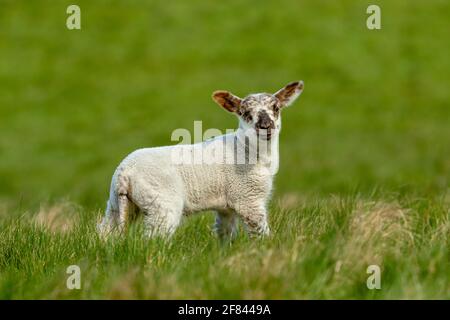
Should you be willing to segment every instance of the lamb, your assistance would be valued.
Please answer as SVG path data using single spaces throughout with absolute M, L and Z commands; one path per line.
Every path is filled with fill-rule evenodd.
M 242 221 L 249 235 L 268 236 L 270 233 L 268 218 L 267 205 L 271 195 L 273 180 L 278 169 L 279 161 L 278 146 L 281 127 L 281 110 L 290 105 L 300 96 L 304 87 L 303 81 L 297 81 L 287 85 L 274 94 L 265 93 L 251 94 L 242 99 L 227 91 L 215 91 L 212 96 L 213 100 L 226 110 L 238 116 L 240 127 L 233 133 L 216 137 L 200 143 L 188 145 L 179 145 L 140 149 L 133 152 L 124 159 L 116 169 L 111 182 L 110 193 L 105 215 L 99 227 L 101 235 L 107 235 L 116 230 L 122 231 L 138 213 L 142 213 L 147 236 L 169 236 L 173 234 L 183 217 L 200 211 L 211 210 L 216 212 L 215 230 L 220 238 L 230 238 L 236 234 L 238 220 Z M 194 159 L 195 154 L 203 155 L 200 162 Z

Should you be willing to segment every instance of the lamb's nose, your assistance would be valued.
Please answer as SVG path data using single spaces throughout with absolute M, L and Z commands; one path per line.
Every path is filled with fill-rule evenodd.
M 257 127 L 260 129 L 266 129 L 266 130 L 270 128 L 271 128 L 271 121 L 267 119 L 260 119 L 257 124 Z

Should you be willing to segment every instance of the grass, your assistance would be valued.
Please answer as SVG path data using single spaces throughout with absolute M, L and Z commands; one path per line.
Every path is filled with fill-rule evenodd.
M 373 196 L 369 201 L 358 196 L 345 198 L 332 198 L 325 200 L 300 200 L 293 208 L 277 205 L 272 208 L 271 224 L 275 234 L 268 239 L 250 239 L 242 234 L 232 243 L 220 243 L 212 234 L 212 217 L 208 215 L 189 218 L 171 241 L 160 239 L 146 240 L 138 223 L 126 235 L 103 240 L 98 238 L 95 231 L 95 215 L 65 203 L 43 208 L 28 221 L 19 216 L 5 218 L 0 236 L 0 266 L 2 273 L 0 284 L 0 299 L 33 298 L 65 299 L 69 298 L 148 299 L 221 299 L 327 299 L 334 298 L 387 299 L 410 298 L 415 299 L 450 298 L 450 284 L 448 273 L 450 267 L 449 250 L 450 223 L 447 203 L 442 199 L 416 199 Z M 79 291 L 66 289 L 66 267 L 74 264 L 80 266 L 82 287 Z M 368 275 L 365 271 L 369 265 L 381 266 L 381 290 L 368 290 L 366 284 Z
M 0 0 L 0 259 L 0 298 L 399 298 L 450 298 L 449 257 L 450 128 L 449 124 L 450 46 L 448 39 L 450 8 L 448 1 L 375 1 L 382 9 L 382 30 L 370 31 L 366 28 L 366 7 L 374 1 L 307 1 L 285 0 L 270 2 L 232 0 L 222 3 L 171 1 L 77 0 L 82 16 L 82 30 L 70 31 L 65 28 L 66 8 L 72 1 L 34 1 Z M 270 221 L 274 234 L 269 240 L 254 240 L 242 235 L 231 244 L 220 244 L 211 234 L 212 214 L 190 217 L 170 242 L 143 239 L 138 226 L 123 238 L 101 242 L 94 232 L 95 224 L 103 212 L 113 170 L 126 154 L 139 147 L 172 144 L 169 137 L 175 128 L 193 129 L 193 120 L 203 120 L 203 128 L 235 128 L 235 120 L 212 102 L 209 95 L 216 89 L 227 89 L 241 96 L 254 91 L 274 91 L 297 78 L 305 80 L 305 90 L 298 102 L 283 113 L 283 129 L 280 142 L 281 166 L 276 179 Z M 68 291 L 65 285 L 67 265 L 78 264 L 82 270 L 82 290 Z M 367 290 L 367 265 L 379 264 L 382 270 L 382 290 Z

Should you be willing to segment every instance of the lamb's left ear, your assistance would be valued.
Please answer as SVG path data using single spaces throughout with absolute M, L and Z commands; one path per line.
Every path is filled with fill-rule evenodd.
M 300 95 L 302 93 L 304 86 L 304 82 L 302 81 L 298 81 L 290 83 L 283 88 L 278 91 L 274 94 L 279 100 L 281 102 L 281 106 L 283 107 L 291 105 Z
M 238 97 L 227 91 L 223 91 L 221 90 L 219 91 L 215 91 L 212 96 L 213 100 L 218 104 L 228 111 L 234 113 L 238 113 L 241 105 L 242 100 Z

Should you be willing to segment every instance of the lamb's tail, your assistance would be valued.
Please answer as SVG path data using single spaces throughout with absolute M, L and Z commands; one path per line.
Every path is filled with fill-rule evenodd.
M 106 207 L 105 215 L 102 221 L 97 228 L 101 235 L 107 235 L 117 229 L 123 229 L 132 210 L 134 213 L 134 206 L 129 199 L 130 195 L 130 185 L 128 176 L 124 174 L 123 170 L 118 170 L 115 174 L 112 180 L 110 190 L 110 195 Z
M 101 235 L 99 236 L 105 237 L 109 235 L 114 229 L 114 224 L 115 226 L 114 219 L 114 214 L 110 200 L 108 200 L 106 204 L 106 208 L 104 217 L 101 220 L 101 222 L 97 224 L 97 232 Z
M 136 207 L 131 199 L 131 189 L 130 180 L 128 175 L 121 173 L 123 174 L 119 174 L 118 179 L 117 195 L 115 198 L 118 204 L 119 218 L 119 226 L 124 227 L 129 221 L 134 220 L 136 211 Z

